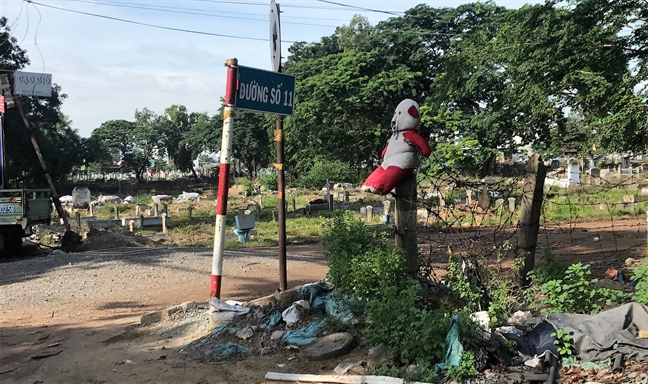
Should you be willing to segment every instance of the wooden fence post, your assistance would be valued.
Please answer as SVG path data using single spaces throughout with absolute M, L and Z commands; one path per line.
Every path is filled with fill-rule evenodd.
M 522 286 L 528 286 L 530 282 L 528 274 L 534 269 L 537 240 L 540 227 L 540 221 L 544 190 L 544 182 L 546 175 L 546 168 L 540 154 L 534 154 L 529 160 L 526 166 L 526 176 L 524 180 L 523 193 L 521 200 L 521 205 L 520 214 L 517 232 L 517 242 L 516 257 L 524 257 L 524 263 L 520 275 Z
M 418 270 L 418 255 L 417 232 L 417 185 L 415 175 L 410 175 L 399 184 L 395 189 L 396 198 L 395 209 L 395 233 L 396 231 L 395 242 L 396 246 L 404 250 L 405 252 L 407 272 L 411 275 L 415 275 Z

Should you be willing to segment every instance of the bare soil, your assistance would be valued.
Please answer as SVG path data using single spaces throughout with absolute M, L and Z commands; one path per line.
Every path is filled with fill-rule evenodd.
M 338 363 L 364 360 L 367 352 L 361 348 L 342 358 L 321 362 L 311 362 L 300 359 L 296 350 L 280 349 L 266 355 L 257 354 L 215 363 L 200 363 L 187 358 L 179 351 L 193 341 L 205 335 L 208 331 L 204 313 L 208 295 L 212 256 L 211 249 L 186 248 L 154 249 L 139 247 L 118 248 L 121 243 L 104 239 L 97 251 L 0 260 L 0 382 L 10 383 L 260 383 L 268 371 L 299 373 L 330 374 Z M 622 267 L 627 257 L 641 258 L 645 255 L 646 227 L 641 219 L 620 220 L 587 222 L 542 227 L 539 247 L 550 246 L 557 258 L 573 262 L 581 261 L 594 264 L 598 276 L 610 267 Z M 277 250 L 272 248 L 226 250 L 222 298 L 245 301 L 270 294 L 278 287 Z M 421 231 L 419 240 L 440 274 L 446 263 L 449 245 L 456 251 L 470 246 L 488 248 L 502 240 L 489 232 L 454 234 Z M 289 246 L 288 253 L 288 277 L 290 287 L 324 279 L 328 267 L 320 245 Z M 195 301 L 202 307 L 170 321 L 147 327 L 138 326 L 141 314 L 188 301 Z
M 0 332 L 0 381 L 7 383 L 238 383 L 261 382 L 267 370 L 283 370 L 276 364 L 286 364 L 284 371 L 293 371 L 300 362 L 295 359 L 288 361 L 286 356 L 268 356 L 216 365 L 193 362 L 179 354 L 178 350 L 208 331 L 204 324 L 170 322 L 147 328 L 136 327 L 142 314 L 173 305 L 192 300 L 206 308 L 211 270 L 212 252 L 207 249 L 149 249 L 115 248 L 115 249 L 63 255 L 5 260 L 0 265 L 0 306 L 2 313 Z M 224 263 L 223 298 L 250 300 L 273 292 L 278 287 L 278 263 L 275 249 L 248 249 L 226 252 Z M 324 279 L 327 270 L 326 262 L 318 245 L 288 247 L 289 287 Z

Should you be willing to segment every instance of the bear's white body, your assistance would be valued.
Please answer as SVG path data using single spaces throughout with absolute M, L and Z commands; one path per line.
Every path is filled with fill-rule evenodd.
M 431 154 L 431 150 L 426 140 L 417 133 L 420 128 L 420 110 L 418 104 L 410 99 L 405 99 L 397 106 L 391 122 L 392 133 L 382 154 L 383 162 L 367 179 L 360 189 L 383 195 L 388 193 L 401 181 L 417 167 L 419 152 L 426 157 Z

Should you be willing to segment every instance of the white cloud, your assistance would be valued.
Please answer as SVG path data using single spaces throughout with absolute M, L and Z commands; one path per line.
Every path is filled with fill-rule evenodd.
M 269 43 L 265 41 L 250 41 L 229 39 L 162 30 L 70 13 L 38 6 L 42 20 L 34 7 L 17 0 L 0 0 L 2 12 L 13 24 L 20 15 L 14 29 L 14 34 L 28 51 L 31 61 L 28 71 L 53 73 L 53 82 L 60 84 L 69 97 L 64 104 L 63 111 L 70 116 L 81 135 L 87 136 L 104 121 L 112 119 L 131 119 L 136 109 L 147 107 L 158 113 L 173 104 L 185 104 L 190 111 L 215 113 L 224 94 L 225 69 L 223 65 L 227 58 L 236 57 L 242 65 L 270 69 Z M 266 38 L 268 34 L 268 7 L 260 7 L 199 2 L 167 1 L 158 3 L 141 1 L 129 3 L 170 7 L 203 8 L 212 12 L 233 12 L 224 14 L 263 20 L 259 21 L 207 17 L 111 7 L 61 0 L 42 2 L 54 6 L 173 27 L 233 35 Z M 286 0 L 279 2 L 282 6 L 282 37 L 284 41 L 296 40 L 315 41 L 334 32 L 335 26 L 348 22 L 355 12 L 288 7 L 292 5 L 331 8 L 322 2 Z M 346 3 L 370 8 L 403 11 L 416 5 L 421 1 L 346 0 Z M 374 22 L 386 19 L 389 15 L 358 11 Z M 457 1 L 428 1 L 430 5 L 438 7 L 459 5 Z M 508 0 L 497 3 L 510 7 L 519 7 L 524 1 Z M 309 23 L 332 26 L 324 27 L 297 25 L 288 22 Z M 283 56 L 288 56 L 289 43 L 283 43 Z M 35 44 L 35 37 L 44 60 L 44 66 Z

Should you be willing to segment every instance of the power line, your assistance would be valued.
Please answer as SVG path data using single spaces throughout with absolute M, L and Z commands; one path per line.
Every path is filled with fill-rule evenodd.
M 182 10 L 178 8 L 174 9 L 166 9 L 158 7 L 154 7 L 146 5 L 138 4 L 110 3 L 97 1 L 79 0 L 68 0 L 73 2 L 116 7 L 138 9 L 151 10 L 160 12 L 177 13 L 210 17 L 247 20 L 268 22 L 267 18 L 261 19 L 237 16 L 231 16 L 200 12 L 194 12 L 190 10 Z M 337 26 L 296 22 L 284 21 L 283 24 L 291 24 L 322 27 L 333 28 Z
M 398 12 L 380 10 L 361 7 L 350 5 L 345 4 L 332 1 L 324 0 L 315 0 L 324 3 L 331 4 L 353 9 L 371 12 L 388 14 L 391 15 L 400 16 L 402 13 L 396 13 Z
M 27 2 L 49 8 L 55 9 L 66 12 L 79 14 L 116 21 L 137 25 L 166 30 L 189 33 L 201 35 L 229 38 L 247 40 L 268 42 L 268 38 L 259 38 L 239 36 L 192 30 L 187 29 L 170 27 L 159 25 L 135 21 L 109 16 L 98 14 L 75 10 L 50 5 L 37 2 L 30 0 L 22 0 Z M 283 41 L 287 43 L 295 43 L 295 41 Z
M 395 15 L 399 15 L 404 13 L 402 12 L 395 12 L 372 9 L 353 6 L 345 4 L 332 2 L 328 1 L 320 1 L 322 2 L 337 5 L 343 8 L 322 7 L 305 5 L 281 4 L 281 8 L 315 9 L 324 10 L 348 11 L 350 10 L 345 8 L 368 11 L 368 12 L 385 13 Z M 209 3 L 217 3 L 228 4 L 245 5 L 262 6 L 266 7 L 269 5 L 266 3 L 250 2 L 236 1 L 214 0 L 188 0 L 191 1 Z
M 282 20 L 287 19 L 314 20 L 323 21 L 321 20 L 344 22 L 348 21 L 347 19 L 314 17 L 282 15 Z M 211 12 L 210 10 L 199 8 L 178 7 L 159 5 L 160 0 L 154 1 L 156 8 L 171 10 L 197 11 L 200 12 Z M 115 1 L 110 1 L 109 4 L 130 5 L 134 5 L 152 7 L 147 4 L 140 4 L 131 2 Z M 244 12 L 238 11 L 229 11 L 217 10 L 216 14 L 230 14 L 239 15 Z M 245 12 L 246 15 L 251 16 L 259 16 L 267 19 L 268 14 L 249 13 Z M 61 1 L 79 1 L 77 0 L 58 0 Z M 139 2 L 145 2 L 147 1 L 141 0 Z M 187 0 L 192 1 L 194 0 Z

